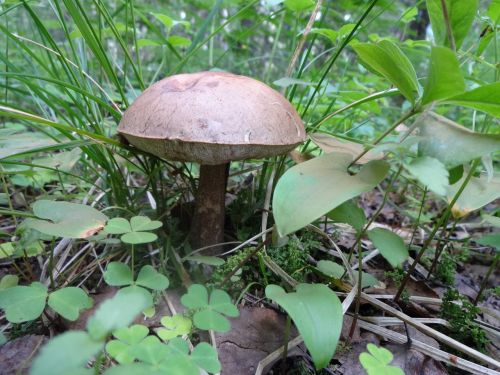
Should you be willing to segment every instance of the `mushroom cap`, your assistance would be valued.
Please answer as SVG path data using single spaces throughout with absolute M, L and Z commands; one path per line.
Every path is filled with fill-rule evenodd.
M 135 147 L 166 159 L 182 161 L 189 161 L 213 165 L 251 158 L 261 158 L 282 154 L 294 148 L 305 140 L 305 130 L 301 119 L 295 109 L 281 94 L 259 81 L 243 76 L 220 72 L 199 72 L 201 73 L 175 75 L 161 80 L 144 91 L 125 112 L 117 130 Z

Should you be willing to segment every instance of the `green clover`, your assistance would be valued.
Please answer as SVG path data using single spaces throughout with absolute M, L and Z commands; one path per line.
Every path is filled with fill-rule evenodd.
M 190 319 L 179 314 L 172 316 L 164 316 L 161 320 L 161 324 L 166 328 L 161 328 L 157 330 L 157 334 L 163 341 L 168 341 L 178 336 L 181 336 L 190 332 L 192 325 L 192 323 Z
M 114 218 L 109 220 L 104 228 L 104 231 L 109 234 L 117 234 L 122 236 L 120 238 L 122 242 L 134 245 L 153 242 L 157 239 L 157 235 L 149 232 L 159 228 L 163 225 L 161 221 L 153 221 L 149 218 L 145 216 L 134 216 L 129 220 L 122 218 Z

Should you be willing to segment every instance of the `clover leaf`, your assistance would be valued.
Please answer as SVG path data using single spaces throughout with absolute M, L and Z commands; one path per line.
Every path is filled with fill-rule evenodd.
M 219 332 L 227 332 L 230 328 L 230 321 L 222 315 L 236 318 L 239 314 L 238 309 L 231 302 L 229 295 L 222 290 L 216 289 L 211 292 L 209 300 L 207 288 L 199 284 L 194 284 L 189 287 L 187 293 L 181 297 L 181 303 L 186 307 L 190 309 L 197 310 L 193 317 L 193 322 L 196 327 L 205 330 L 213 330 Z
M 172 339 L 178 336 L 181 336 L 190 332 L 192 325 L 192 323 L 190 319 L 179 314 L 172 316 L 165 316 L 161 319 L 161 323 L 164 328 L 157 329 L 157 334 L 162 340 L 167 341 Z
M 109 220 L 104 228 L 105 232 L 109 234 L 117 234 L 121 235 L 120 240 L 125 243 L 132 244 L 140 244 L 152 242 L 157 239 L 157 235 L 149 232 L 159 228 L 163 225 L 161 221 L 153 221 L 149 218 L 145 216 L 134 216 L 129 221 L 123 218 L 114 218 Z
M 121 262 L 110 262 L 104 274 L 104 279 L 109 286 L 129 286 L 136 285 L 145 287 L 154 290 L 165 290 L 169 285 L 169 279 L 155 270 L 152 266 L 148 265 L 142 267 L 135 281 L 134 280 L 132 272 L 129 266 Z
M 143 325 L 137 324 L 132 326 L 119 329 L 112 333 L 116 339 L 107 343 L 106 350 L 111 357 L 121 364 L 126 364 L 133 363 L 136 358 L 137 347 L 142 343 L 147 336 L 149 332 L 148 328 Z
M 404 375 L 404 372 L 398 367 L 389 365 L 393 358 L 392 353 L 388 350 L 384 348 L 378 347 L 375 345 L 370 343 L 366 346 L 369 353 L 364 352 L 359 355 L 359 360 L 364 369 L 367 371 L 368 375 L 377 375 L 381 374 L 392 375 Z
M 7 320 L 12 323 L 20 323 L 36 319 L 41 315 L 45 307 L 47 295 L 47 287 L 39 282 L 34 282 L 29 286 L 15 286 L 0 291 L 0 308 L 5 310 Z
M 87 309 L 93 306 L 93 301 L 82 289 L 75 287 L 67 287 L 58 290 L 50 294 L 48 300 L 48 305 L 61 316 L 70 321 L 76 321 L 79 316 L 80 310 Z

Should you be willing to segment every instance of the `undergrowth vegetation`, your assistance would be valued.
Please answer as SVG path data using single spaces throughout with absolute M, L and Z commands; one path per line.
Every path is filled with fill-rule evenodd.
M 253 364 L 259 375 L 273 367 L 273 373 L 335 373 L 339 364 L 336 347 L 350 344 L 356 328 L 372 332 L 385 340 L 403 343 L 454 370 L 486 375 L 500 369 L 489 338 L 498 338 L 498 326 L 484 318 L 498 302 L 497 267 L 500 251 L 500 176 L 499 172 L 500 126 L 499 38 L 500 2 L 496 0 L 436 0 L 418 1 L 226 0 L 154 1 L 132 0 L 4 0 L 0 4 L 0 340 L 3 347 L 31 333 L 48 337 L 29 370 L 32 375 L 107 374 L 191 374 L 224 372 L 225 359 L 218 355 L 218 340 L 237 323 L 240 310 L 249 306 L 272 309 L 288 315 L 282 333 L 290 348 L 304 343 L 304 356 L 291 369 L 287 361 L 288 347 Z M 268 159 L 233 161 L 228 171 L 224 244 L 193 247 L 191 242 L 200 171 L 199 164 L 162 159 L 130 145 L 117 130 L 124 113 L 144 90 L 166 76 L 210 70 L 230 72 L 255 78 L 274 88 L 290 101 L 304 123 L 308 138 L 292 152 Z M 365 342 L 356 367 L 370 374 L 402 374 L 389 349 Z M 409 336 L 408 325 L 439 341 L 440 347 L 433 350 Z M 474 284 L 458 290 L 473 261 L 484 267 Z M 405 326 L 405 334 L 386 327 Z M 291 337 L 293 323 L 300 337 Z

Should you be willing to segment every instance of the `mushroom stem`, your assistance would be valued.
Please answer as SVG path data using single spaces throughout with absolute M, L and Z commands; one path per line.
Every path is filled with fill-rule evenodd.
M 229 167 L 229 163 L 217 165 L 201 165 L 199 183 L 195 211 L 192 224 L 191 235 L 191 243 L 194 249 L 224 242 L 225 204 L 225 196 Z M 211 255 L 219 254 L 222 250 L 222 246 L 218 246 L 209 249 L 207 253 Z

